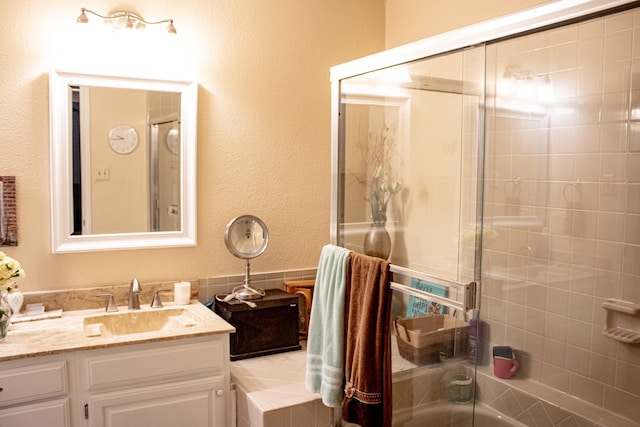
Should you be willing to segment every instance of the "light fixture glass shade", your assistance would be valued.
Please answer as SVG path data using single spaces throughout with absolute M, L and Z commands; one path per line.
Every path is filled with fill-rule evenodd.
M 79 23 L 83 24 L 87 24 L 89 21 L 84 9 L 83 10 L 82 8 L 81 13 L 78 17 L 76 22 Z
M 109 16 L 104 16 L 85 8 L 81 8 L 81 12 L 76 21 L 78 23 L 85 24 L 89 22 L 87 14 L 88 13 L 101 19 L 108 25 L 117 30 L 125 29 L 126 30 L 140 30 L 144 29 L 146 25 L 154 25 L 167 23 L 166 32 L 172 34 L 176 34 L 176 30 L 173 24 L 173 19 L 167 19 L 155 22 L 151 22 L 144 20 L 141 16 L 129 11 L 118 11 L 113 13 Z

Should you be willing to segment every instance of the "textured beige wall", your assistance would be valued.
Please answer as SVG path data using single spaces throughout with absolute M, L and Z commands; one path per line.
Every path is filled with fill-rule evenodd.
M 148 165 L 147 104 L 146 91 L 95 87 L 90 90 L 90 113 L 92 117 L 90 121 L 91 191 L 92 210 L 91 215 L 91 234 L 128 233 L 145 231 L 149 228 L 148 205 Z M 121 124 L 132 125 L 138 134 L 139 144 L 132 152 L 125 155 L 116 153 L 107 142 L 106 137 L 112 127 Z M 97 168 L 109 168 L 109 180 L 97 180 Z
M 542 0 L 485 0 L 481 1 L 473 0 L 458 0 L 450 1 L 428 0 L 386 0 L 386 47 L 390 48 L 469 25 L 495 18 L 549 2 Z
M 116 2 L 120 8 L 131 8 L 150 20 L 173 17 L 179 35 L 167 41 L 162 37 L 129 39 L 116 34 L 79 30 L 75 21 L 84 0 L 2 0 L 0 10 L 4 24 L 0 28 L 0 148 L 0 175 L 16 175 L 18 195 L 19 247 L 2 249 L 21 261 L 29 276 L 22 281 L 24 291 L 61 289 L 128 282 L 135 274 L 142 282 L 242 274 L 244 263 L 228 254 L 222 237 L 228 220 L 246 212 L 261 217 L 272 232 L 268 251 L 252 263 L 252 271 L 258 272 L 315 267 L 322 246 L 329 241 L 330 153 L 330 66 L 384 49 L 384 0 L 270 0 L 185 0 L 179 3 L 169 0 L 137 0 L 133 3 Z M 49 193 L 48 71 L 51 67 L 67 70 L 199 80 L 198 156 L 198 246 L 190 248 L 53 255 L 50 248 Z M 92 0 L 90 7 L 100 13 L 112 12 L 114 1 Z

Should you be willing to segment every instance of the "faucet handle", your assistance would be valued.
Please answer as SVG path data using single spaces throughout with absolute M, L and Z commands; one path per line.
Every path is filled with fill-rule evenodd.
M 159 294 L 161 292 L 170 292 L 173 290 L 169 289 L 159 289 L 154 292 L 151 305 L 149 306 L 152 308 L 162 308 L 163 306 Z
M 107 306 L 106 304 L 105 311 L 108 312 L 118 312 L 118 308 L 115 302 L 115 300 L 113 294 L 107 293 L 105 294 L 99 294 L 95 296 L 98 297 L 108 297 Z

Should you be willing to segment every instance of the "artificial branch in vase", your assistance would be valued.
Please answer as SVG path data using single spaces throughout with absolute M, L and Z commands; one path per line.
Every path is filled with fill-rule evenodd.
M 388 204 L 392 196 L 401 190 L 402 186 L 399 182 L 388 183 L 387 178 L 382 166 L 378 165 L 376 168 L 372 177 L 370 200 L 372 219 L 374 223 L 378 223 L 385 224 L 387 220 L 387 212 Z

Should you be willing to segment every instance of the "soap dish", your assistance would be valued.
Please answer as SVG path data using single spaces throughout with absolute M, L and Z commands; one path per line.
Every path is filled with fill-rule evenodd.
M 603 334 L 613 339 L 630 344 L 640 344 L 640 304 L 636 304 L 626 301 L 612 299 L 608 299 L 602 304 L 607 312 L 605 326 Z

